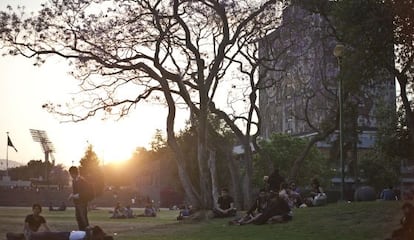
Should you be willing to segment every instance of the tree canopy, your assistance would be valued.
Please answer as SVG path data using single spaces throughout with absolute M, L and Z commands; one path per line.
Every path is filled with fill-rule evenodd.
M 249 127 L 257 114 L 255 90 L 249 87 L 256 85 L 257 57 L 256 41 L 271 31 L 278 22 L 278 9 L 282 6 L 281 1 L 275 0 L 252 1 L 246 0 L 116 0 L 49 0 L 37 14 L 27 15 L 20 11 L 9 10 L 0 14 L 2 20 L 0 24 L 1 42 L 3 49 L 12 55 L 20 55 L 35 59 L 35 65 L 43 64 L 51 55 L 66 58 L 73 68 L 71 74 L 77 79 L 82 90 L 71 102 L 64 104 L 49 102 L 43 106 L 51 112 L 58 113 L 72 121 L 81 121 L 98 114 L 125 116 L 140 102 L 147 101 L 164 102 L 168 107 L 168 114 L 166 126 L 168 143 L 177 155 L 177 165 L 179 169 L 179 175 L 187 196 L 195 206 L 211 207 L 211 182 L 207 165 L 208 153 L 207 119 L 210 111 L 216 113 L 229 124 L 239 137 L 246 137 L 244 141 L 248 147 L 249 138 L 258 129 Z M 191 113 L 198 133 L 197 163 L 200 173 L 200 191 L 195 188 L 184 170 L 183 153 L 176 142 L 174 127 L 176 108 L 183 103 Z M 250 88 L 234 88 L 248 106 L 243 114 L 234 115 L 222 110 L 215 99 L 227 92 L 222 90 L 223 86 L 236 86 L 240 84 Z M 247 128 L 240 128 L 236 121 L 244 123 Z

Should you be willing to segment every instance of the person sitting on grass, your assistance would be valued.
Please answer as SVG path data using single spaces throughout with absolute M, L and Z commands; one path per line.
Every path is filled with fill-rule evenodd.
M 122 218 L 126 218 L 125 209 L 121 206 L 120 202 L 117 202 L 117 203 L 114 208 L 113 213 L 111 217 L 111 218 L 118 219 Z
M 183 220 L 189 218 L 194 212 L 194 210 L 193 210 L 191 205 L 189 205 L 183 204 L 180 208 L 179 217 L 178 215 L 177 220 Z
M 307 199 L 307 204 L 309 207 L 314 206 L 322 206 L 327 204 L 327 197 L 322 188 L 320 185 L 319 181 L 317 178 L 313 178 L 311 181 L 311 190 L 310 195 L 311 197 Z
M 283 184 L 282 182 L 280 189 L 281 189 L 279 192 L 279 197 L 280 197 L 286 200 L 289 205 L 290 208 L 300 207 L 301 203 L 302 205 L 301 195 L 291 189 L 288 184 L 284 182 Z
M 127 218 L 133 218 L 135 217 L 133 213 L 133 211 L 130 205 L 127 205 L 125 209 L 125 214 Z
M 234 206 L 234 202 L 233 197 L 230 196 L 227 188 L 223 188 L 221 191 L 221 196 L 218 198 L 217 205 L 218 206 L 213 209 L 213 214 L 215 218 L 219 218 L 232 217 L 236 215 L 236 209 Z
M 398 200 L 398 198 L 395 193 L 392 186 L 388 186 L 390 187 L 383 189 L 380 195 L 380 199 L 382 200 L 389 201 Z
M 33 213 L 26 216 L 24 226 L 23 233 L 7 233 L 6 235 L 8 240 L 30 240 L 32 235 L 40 230 L 42 226 L 43 230 L 43 231 L 50 232 L 50 229 L 46 222 L 46 219 L 42 216 L 39 214 L 42 212 L 42 208 L 40 204 L 35 203 L 32 207 L 32 211 Z
M 243 225 L 251 223 L 255 221 L 264 211 L 267 207 L 268 203 L 268 197 L 266 191 L 266 189 L 262 188 L 264 189 L 260 189 L 258 197 L 255 200 L 253 204 L 248 211 L 247 211 L 245 216 L 241 218 L 237 218 L 229 222 L 230 225 Z
M 144 209 L 144 213 L 142 214 L 137 215 L 137 217 L 156 217 L 157 213 L 156 215 L 156 210 L 151 203 L 147 203 L 147 204 Z
M 278 196 L 280 195 L 276 193 L 271 193 L 269 199 L 270 197 L 267 207 L 263 210 L 262 214 L 252 221 L 253 224 L 260 225 L 268 223 L 283 223 L 292 220 L 292 212 L 286 200 Z

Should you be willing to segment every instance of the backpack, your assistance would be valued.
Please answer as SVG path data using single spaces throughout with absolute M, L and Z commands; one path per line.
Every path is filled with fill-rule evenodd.
M 91 175 L 88 176 L 86 180 L 87 189 L 89 189 L 88 193 L 85 197 L 85 201 L 86 200 L 89 202 L 98 197 L 102 195 L 104 191 L 105 185 L 104 179 L 103 175 L 101 171 L 96 171 L 95 174 Z

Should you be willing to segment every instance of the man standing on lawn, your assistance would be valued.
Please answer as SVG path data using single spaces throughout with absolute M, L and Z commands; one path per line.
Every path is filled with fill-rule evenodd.
M 69 168 L 69 172 L 73 180 L 72 182 L 73 192 L 69 197 L 69 200 L 73 200 L 75 208 L 75 214 L 79 230 L 84 231 L 89 226 L 88 215 L 87 217 L 88 211 L 88 206 L 89 196 L 92 190 L 88 182 L 81 176 L 80 176 L 78 168 L 74 166 Z

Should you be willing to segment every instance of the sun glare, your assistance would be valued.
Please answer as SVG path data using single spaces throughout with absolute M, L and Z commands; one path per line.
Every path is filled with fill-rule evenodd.
M 91 144 L 95 153 L 96 153 L 102 164 L 106 164 L 118 162 L 123 162 L 130 159 L 135 151 L 139 147 L 144 147 L 148 149 L 157 129 L 164 129 L 164 122 L 166 111 L 164 107 L 153 105 L 141 105 L 130 115 L 118 121 L 114 120 L 106 120 L 104 121 L 95 119 L 81 124 L 83 129 L 82 134 L 85 139 L 81 144 L 75 147 L 82 149 L 81 158 L 84 154 L 88 145 Z M 79 132 L 78 123 L 73 125 L 76 126 Z

